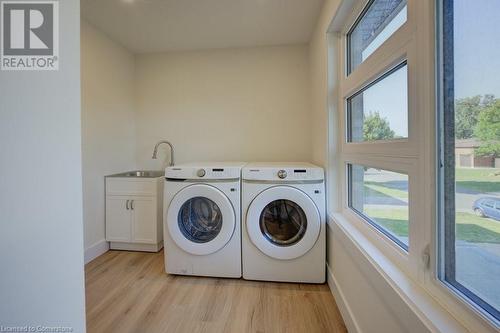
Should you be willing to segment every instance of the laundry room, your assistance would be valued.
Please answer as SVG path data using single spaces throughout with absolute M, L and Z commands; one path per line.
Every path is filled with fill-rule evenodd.
M 138 274 L 149 275 L 140 268 L 153 261 L 156 272 L 148 277 L 176 287 L 192 283 L 210 286 L 216 278 L 238 279 L 241 288 L 257 288 L 266 292 L 269 287 L 248 285 L 249 281 L 268 281 L 285 290 L 278 303 L 284 304 L 296 287 L 282 283 L 312 283 L 322 286 L 317 291 L 304 284 L 313 300 L 312 307 L 319 305 L 328 289 L 325 285 L 326 235 L 324 170 L 314 165 L 312 145 L 314 138 L 312 108 L 310 39 L 314 32 L 323 1 L 285 1 L 235 2 L 84 0 L 81 5 L 82 138 L 84 235 L 87 287 L 87 323 L 89 331 L 117 329 L 108 322 L 123 315 L 112 309 L 115 302 L 96 292 L 104 287 L 108 277 L 94 272 L 107 267 L 106 260 L 121 262 L 134 261 Z M 254 236 L 242 228 L 242 209 L 266 212 L 265 235 L 256 229 Z M 260 208 L 249 204 L 261 192 L 280 183 L 288 183 Z M 116 294 L 126 306 L 137 306 L 129 299 L 137 290 L 110 289 L 109 294 Z M 253 180 L 240 180 L 242 172 L 249 172 L 249 178 L 258 179 L 259 169 L 265 182 L 276 181 L 275 185 L 242 184 Z M 330 297 L 321 315 L 339 316 L 334 300 Z M 203 322 L 188 320 L 183 324 L 173 323 L 182 331 L 197 329 Z M 342 331 L 343 323 L 339 320 L 317 328 Z M 273 258 L 272 252 L 265 256 L 266 246 L 287 249 Z M 249 187 L 246 207 L 240 204 L 243 186 Z M 203 299 L 188 305 L 195 311 L 204 311 Z M 248 243 L 248 264 L 244 264 L 242 250 L 245 238 Z M 290 313 L 313 310 L 311 306 L 297 306 L 290 309 Z M 211 323 L 215 328 L 228 321 L 225 314 Z M 260 237 L 261 250 L 254 246 L 250 237 Z M 185 297 L 199 297 L 198 291 L 185 292 Z M 166 276 L 185 276 L 183 280 L 169 280 Z M 151 330 L 161 324 L 154 319 L 149 324 Z M 147 325 L 135 319 L 128 325 Z M 248 300 L 248 309 L 253 309 L 255 300 Z M 233 325 L 248 325 L 247 318 Z M 287 172 L 282 180 L 277 175 L 278 171 Z M 221 279 L 223 288 L 230 288 L 230 284 Z M 248 310 L 242 310 L 238 315 L 249 316 Z M 259 319 L 259 323 L 268 326 L 267 319 Z M 167 311 L 161 314 L 167 318 L 173 314 Z M 308 321 L 317 322 L 314 314 Z M 223 307 L 230 303 L 220 300 Z
M 0 299 L 0 332 L 151 333 L 169 332 L 330 333 L 500 333 L 500 65 L 500 0 L 0 0 Z
M 408 178 L 417 172 L 410 167 L 393 168 L 392 162 L 360 157 L 359 162 L 378 166 L 377 170 L 336 162 L 336 149 L 348 154 L 413 155 L 412 142 L 400 149 L 417 119 L 413 112 L 396 112 L 408 108 L 408 89 L 383 101 L 386 91 L 400 88 L 414 65 L 412 45 L 383 60 L 383 55 L 368 58 L 368 66 L 382 68 L 387 78 L 383 84 L 363 86 L 366 79 L 334 80 L 343 72 L 336 67 L 342 43 L 334 38 L 342 33 L 340 22 L 351 21 L 364 5 L 370 8 L 366 21 L 378 19 L 381 27 L 372 29 L 381 35 L 361 46 L 352 41 L 349 48 L 366 47 L 360 57 L 348 58 L 348 66 L 359 66 L 380 44 L 406 22 L 408 1 L 388 0 L 345 2 L 314 0 L 202 1 L 154 0 L 82 0 L 81 5 L 81 64 L 83 203 L 87 326 L 89 331 L 270 331 L 302 331 L 342 332 L 353 329 L 345 304 L 357 294 L 356 288 L 365 288 L 361 302 L 350 301 L 353 307 L 366 303 L 381 304 L 388 299 L 377 294 L 386 281 L 360 264 L 361 257 L 341 235 L 347 230 L 327 221 L 326 212 L 340 208 L 343 199 L 370 221 L 385 221 L 386 216 L 371 218 L 373 202 L 372 193 L 345 199 L 341 183 L 353 179 L 349 186 L 356 192 L 361 180 L 382 178 L 388 183 L 402 183 L 402 196 L 408 196 Z M 340 124 L 345 121 L 354 122 L 346 133 L 354 143 L 373 126 L 373 133 L 382 133 L 384 121 L 391 127 L 387 139 L 396 138 L 388 151 L 369 142 L 365 150 L 337 144 Z M 358 97 L 347 103 L 350 110 L 364 103 L 365 112 L 379 112 L 381 125 L 361 125 L 364 131 L 358 135 L 355 111 L 347 111 L 352 120 L 335 113 L 337 96 L 341 90 Z M 399 250 L 408 251 L 409 239 L 389 223 L 382 230 Z M 409 316 L 412 328 L 423 325 L 399 299 L 391 295 L 399 316 Z M 407 200 L 396 206 L 387 205 L 405 224 L 410 220 Z M 368 320 L 392 322 L 394 315 L 382 313 L 357 318 L 359 326 Z M 179 290 L 164 293 L 164 299 L 151 303 L 159 296 L 153 285 Z M 390 189 L 362 185 L 365 191 L 380 191 L 391 195 Z M 108 274 L 100 271 L 113 270 L 119 277 L 111 287 Z M 180 321 L 176 320 L 176 306 L 185 307 Z M 137 304 L 140 292 L 152 295 Z M 258 311 L 261 307 L 274 309 L 267 315 Z M 396 50 L 391 38 L 385 50 Z M 147 323 L 140 316 L 152 312 Z M 347 166 L 348 179 L 339 171 Z M 150 284 L 136 279 L 134 273 L 144 278 Z M 349 280 L 360 278 L 356 287 Z M 210 304 L 221 313 L 211 313 Z M 251 290 L 263 295 L 256 299 Z M 126 308 L 139 317 L 129 316 Z

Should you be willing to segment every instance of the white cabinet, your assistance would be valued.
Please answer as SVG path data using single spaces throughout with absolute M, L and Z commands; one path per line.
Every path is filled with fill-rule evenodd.
M 132 205 L 133 217 L 132 221 L 133 229 L 133 241 L 139 243 L 146 243 L 153 244 L 157 242 L 157 230 L 155 221 L 157 220 L 156 213 L 156 203 L 154 199 L 150 198 L 134 198 L 131 204 Z
M 137 251 L 147 251 L 158 252 L 163 246 L 163 225 L 162 221 L 163 209 L 163 185 L 164 181 L 163 177 L 152 178 L 120 177 L 110 176 L 106 178 L 106 240 L 110 242 L 110 248 L 113 249 Z
M 131 242 L 132 215 L 131 211 L 129 208 L 130 199 L 128 197 L 112 196 L 106 196 L 106 241 L 125 242 Z

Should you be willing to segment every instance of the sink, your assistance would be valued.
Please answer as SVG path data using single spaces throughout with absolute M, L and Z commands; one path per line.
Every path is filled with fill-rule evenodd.
M 130 171 L 122 173 L 121 173 L 108 176 L 109 177 L 125 177 L 144 178 L 154 178 L 163 177 L 164 175 L 164 171 Z

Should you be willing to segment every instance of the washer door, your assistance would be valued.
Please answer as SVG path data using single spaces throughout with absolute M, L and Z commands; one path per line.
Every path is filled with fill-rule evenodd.
M 228 243 L 232 236 L 235 228 L 235 214 L 234 209 L 230 201 L 224 193 L 216 188 L 209 185 L 201 184 L 195 184 L 187 187 L 178 192 L 170 203 L 167 214 L 167 224 L 170 235 L 174 241 L 180 248 L 189 253 L 196 255 L 207 255 L 215 252 L 221 249 Z
M 303 192 L 295 188 L 286 186 L 276 186 L 262 192 L 251 202 L 247 215 L 246 226 L 250 239 L 259 250 L 271 257 L 277 259 L 292 259 L 300 257 L 309 251 L 317 241 L 321 227 L 320 214 L 314 202 Z

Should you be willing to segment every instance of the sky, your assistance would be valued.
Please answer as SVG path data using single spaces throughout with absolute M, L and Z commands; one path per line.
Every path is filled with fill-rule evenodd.
M 492 94 L 500 98 L 500 29 L 498 16 L 500 12 L 500 0 L 454 0 L 454 23 L 455 83 L 455 98 L 461 98 L 477 95 Z
M 386 119 L 397 137 L 408 137 L 408 106 L 407 83 L 407 67 L 405 66 L 380 81 L 363 92 L 364 112 L 366 116 L 370 112 L 379 112 L 380 116 Z

